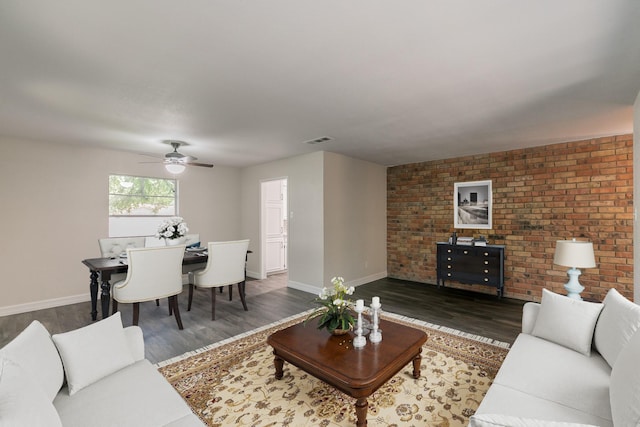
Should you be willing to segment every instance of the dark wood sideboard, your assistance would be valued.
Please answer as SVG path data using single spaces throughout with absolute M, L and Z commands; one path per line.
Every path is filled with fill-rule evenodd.
M 454 245 L 442 242 L 437 242 L 437 286 L 445 286 L 445 281 L 454 281 L 467 284 L 477 284 L 495 287 L 499 297 L 503 296 L 504 278 L 504 245 L 471 246 L 467 245 Z

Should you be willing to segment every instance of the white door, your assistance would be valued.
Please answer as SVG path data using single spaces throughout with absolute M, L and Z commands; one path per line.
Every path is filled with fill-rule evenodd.
M 264 182 L 265 199 L 265 210 L 266 218 L 265 222 L 266 230 L 266 256 L 265 260 L 267 273 L 279 272 L 286 270 L 286 214 L 287 210 L 286 203 L 286 180 L 276 180 Z

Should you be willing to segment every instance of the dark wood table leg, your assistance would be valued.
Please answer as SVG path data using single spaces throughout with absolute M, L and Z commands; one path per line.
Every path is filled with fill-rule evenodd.
M 413 375 L 414 379 L 418 379 L 420 377 L 421 365 L 421 354 L 420 354 L 422 349 L 420 348 L 417 355 L 416 356 L 413 360 Z
M 284 360 L 277 355 L 274 350 L 274 358 L 275 374 L 275 378 L 278 379 L 282 379 L 283 377 L 283 370 Z
M 109 278 L 103 274 L 101 286 L 101 302 L 102 314 L 103 320 L 109 316 L 110 294 L 110 287 Z
M 91 317 L 94 322 L 97 318 L 97 304 L 98 282 L 98 272 L 94 270 L 90 270 L 90 286 L 91 308 Z
M 366 397 L 362 397 L 357 399 L 355 406 L 357 419 L 356 426 L 367 426 L 367 421 L 366 417 L 367 417 L 368 402 Z

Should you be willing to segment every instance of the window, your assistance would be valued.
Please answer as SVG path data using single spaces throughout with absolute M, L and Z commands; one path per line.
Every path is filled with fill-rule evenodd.
M 177 180 L 173 179 L 156 178 L 121 175 L 109 175 L 109 237 L 154 235 L 157 227 L 164 217 L 177 216 Z

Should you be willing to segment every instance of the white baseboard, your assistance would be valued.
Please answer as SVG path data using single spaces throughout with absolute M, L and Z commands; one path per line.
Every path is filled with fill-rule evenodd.
M 32 302 L 10 306 L 0 307 L 0 317 L 34 311 L 44 309 L 90 301 L 90 296 L 88 292 L 82 294 L 71 296 L 39 301 Z
M 44 309 L 90 301 L 90 296 L 88 292 L 82 294 L 71 296 L 32 302 L 10 306 L 0 307 L 0 317 L 28 312 Z M 354 287 L 387 277 L 387 271 L 382 272 L 356 279 L 344 284 L 348 286 L 354 286 Z M 292 288 L 307 292 L 311 294 L 317 295 L 320 289 L 315 286 L 304 283 L 293 281 L 289 281 L 288 286 Z M 247 276 L 258 278 L 259 274 L 247 270 Z M 100 295 L 98 292 L 98 308 L 100 303 L 99 301 Z
M 246 272 L 246 276 L 257 280 L 261 280 L 260 273 L 258 272 L 247 270 Z
M 288 287 L 306 292 L 310 293 L 311 294 L 318 295 L 320 289 L 315 286 L 299 282 L 289 280 L 288 283 Z
M 387 277 L 387 271 L 383 271 L 383 272 L 376 273 L 371 275 L 356 279 L 345 283 L 346 286 L 352 286 L 357 287 L 364 284 L 372 282 L 376 280 L 382 279 Z
M 377 280 L 387 277 L 387 271 L 376 273 L 371 275 L 345 282 L 345 286 L 352 286 L 356 287 Z M 289 280 L 288 287 L 306 292 L 317 295 L 321 289 L 315 286 L 304 283 Z

